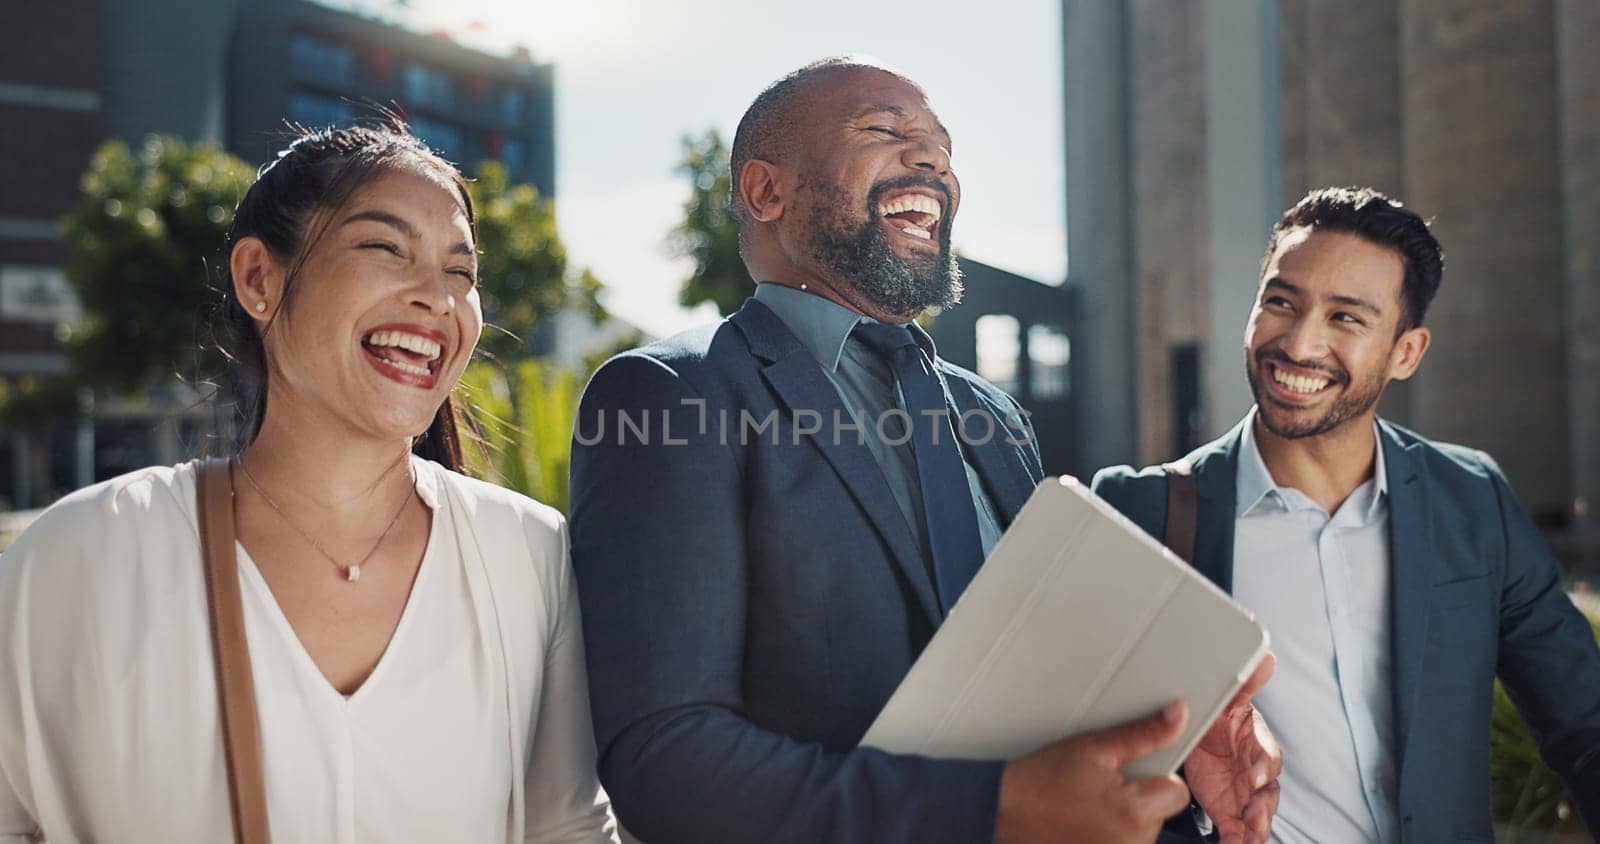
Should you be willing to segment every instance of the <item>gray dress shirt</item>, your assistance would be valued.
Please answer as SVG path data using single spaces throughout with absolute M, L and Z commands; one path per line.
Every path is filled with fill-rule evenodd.
M 852 335 L 855 326 L 870 319 L 822 297 L 776 283 L 760 283 L 753 298 L 770 308 L 816 359 L 823 372 L 836 389 L 845 408 L 861 428 L 860 438 L 865 441 L 881 471 L 921 550 L 925 563 L 932 564 L 915 457 L 903 431 L 896 428 L 902 416 L 888 412 L 906 408 L 891 364 Z M 962 459 L 977 516 L 980 538 L 985 556 L 991 551 L 1002 533 L 997 512 L 965 452 Z M 930 360 L 937 358 L 933 340 L 914 322 L 907 326 Z M 843 437 L 857 438 L 855 431 L 845 431 Z

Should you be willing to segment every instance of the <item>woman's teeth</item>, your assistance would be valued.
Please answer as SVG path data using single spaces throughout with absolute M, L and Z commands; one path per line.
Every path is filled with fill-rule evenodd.
M 404 362 L 381 357 L 378 357 L 379 362 L 395 368 L 401 371 L 416 375 L 427 376 L 431 374 L 430 370 Z
M 439 357 L 442 350 L 442 344 L 425 337 L 396 330 L 375 331 L 365 342 L 374 347 L 392 347 L 418 354 L 430 361 Z

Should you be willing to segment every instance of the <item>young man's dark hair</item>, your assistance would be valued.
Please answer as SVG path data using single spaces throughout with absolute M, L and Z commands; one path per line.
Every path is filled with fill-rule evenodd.
M 1442 249 L 1424 219 L 1398 201 L 1369 187 L 1329 187 L 1313 190 L 1282 215 L 1274 227 L 1263 260 L 1263 270 L 1276 250 L 1283 235 L 1299 228 L 1351 233 L 1379 245 L 1390 247 L 1401 255 L 1405 269 L 1401 296 L 1404 309 L 1396 329 L 1397 334 L 1422 325 L 1424 316 L 1441 283 L 1443 267 Z

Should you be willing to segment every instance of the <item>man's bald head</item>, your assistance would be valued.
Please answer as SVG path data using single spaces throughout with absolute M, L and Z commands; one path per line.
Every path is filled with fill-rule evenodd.
M 741 223 L 746 222 L 746 209 L 738 188 L 740 175 L 745 165 L 753 159 L 776 161 L 787 160 L 804 136 L 797 118 L 803 115 L 822 82 L 838 74 L 861 70 L 876 70 L 906 79 L 900 72 L 869 57 L 855 56 L 833 56 L 812 62 L 788 74 L 766 87 L 749 106 L 738 124 L 731 151 L 730 173 L 732 186 L 731 209 Z

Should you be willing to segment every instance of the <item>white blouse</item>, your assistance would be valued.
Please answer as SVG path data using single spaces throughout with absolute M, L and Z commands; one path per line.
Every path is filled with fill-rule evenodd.
M 346 698 L 331 686 L 308 656 L 243 546 L 237 547 L 245 621 L 255 681 L 271 829 L 276 842 L 613 842 L 609 805 L 597 780 L 576 594 L 560 514 L 521 496 L 414 457 L 419 497 L 432 511 L 432 529 L 413 589 L 387 650 L 360 690 Z M 76 492 L 51 507 L 0 556 L 0 842 L 217 842 L 232 840 L 196 513 L 194 463 L 138 471 Z

